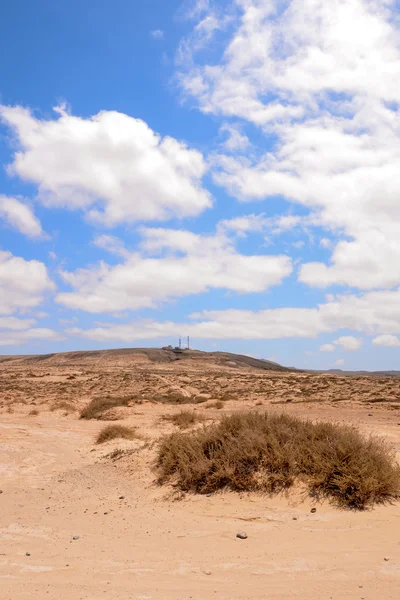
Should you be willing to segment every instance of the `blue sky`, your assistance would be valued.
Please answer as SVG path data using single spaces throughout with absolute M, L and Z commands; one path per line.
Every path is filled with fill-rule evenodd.
M 400 51 L 397 3 L 390 0 L 305 0 L 159 1 L 100 0 L 96 2 L 15 0 L 0 10 L 0 350 L 4 355 L 112 347 L 165 345 L 190 334 L 195 348 L 241 352 L 302 368 L 399 369 L 400 360 L 400 133 L 399 104 Z

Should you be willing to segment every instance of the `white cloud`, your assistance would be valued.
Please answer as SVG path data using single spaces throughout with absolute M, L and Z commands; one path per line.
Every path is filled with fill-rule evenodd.
M 109 226 L 121 223 L 143 220 L 163 220 L 175 217 L 196 216 L 211 205 L 211 195 L 201 186 L 201 180 L 206 170 L 206 165 L 200 152 L 188 149 L 185 144 L 170 137 L 162 138 L 149 128 L 145 122 L 114 111 L 103 111 L 93 117 L 85 119 L 68 114 L 63 107 L 55 108 L 59 118 L 52 120 L 42 120 L 35 118 L 29 110 L 18 107 L 4 107 L 0 108 L 0 117 L 13 129 L 20 146 L 8 171 L 26 181 L 37 183 L 39 190 L 38 199 L 48 206 L 60 206 L 72 209 L 83 209 L 91 219 Z
M 72 334 L 103 341 L 118 340 L 128 342 L 140 339 L 156 339 L 164 337 L 180 335 L 189 335 L 194 339 L 268 339 L 291 338 L 314 338 L 321 334 L 332 332 L 342 329 L 348 329 L 369 334 L 400 334 L 400 290 L 394 291 L 370 292 L 360 296 L 348 295 L 339 295 L 314 308 L 280 308 L 255 311 L 249 310 L 210 310 L 190 315 L 189 321 L 183 322 L 158 322 L 154 320 L 131 322 L 118 325 L 104 323 L 93 329 L 73 329 Z M 337 338 L 331 346 L 352 350 L 359 349 L 363 339 L 347 335 Z M 81 299 L 80 308 L 85 303 Z
M 396 347 L 400 347 L 400 339 L 396 336 L 388 334 L 384 334 L 376 337 L 372 341 L 373 344 L 379 346 Z
M 358 350 L 361 346 L 363 342 L 364 341 L 360 338 L 356 338 L 353 336 L 342 336 L 340 337 L 332 343 L 340 346 L 344 349 L 349 351 L 353 351 Z
M 328 343 L 320 346 L 319 349 L 322 352 L 331 352 L 336 350 L 336 349 L 335 345 Z
M 0 251 L 0 314 L 10 314 L 19 309 L 26 309 L 36 306 L 41 303 L 45 293 L 53 289 L 54 285 L 49 278 L 45 265 L 37 260 L 32 260 L 28 261 L 20 257 L 13 256 L 10 252 Z
M 248 137 L 242 133 L 238 124 L 232 125 L 234 124 L 225 123 L 220 127 L 219 132 L 222 134 L 227 134 L 227 138 L 224 140 L 223 145 L 228 151 L 244 150 L 250 146 L 250 142 Z
M 12 227 L 16 229 L 21 233 L 31 238 L 39 238 L 44 236 L 40 222 L 34 214 L 31 208 L 16 198 L 0 195 L 0 218 L 2 218 Z
M 164 31 L 159 29 L 157 29 L 151 31 L 151 35 L 153 39 L 160 40 L 164 39 L 165 37 Z
M 129 257 L 129 252 L 124 246 L 123 242 L 118 238 L 114 236 L 104 234 L 99 236 L 94 239 L 93 244 L 107 251 L 107 252 L 125 257 Z
M 35 322 L 35 319 L 23 319 L 16 317 L 9 316 L 7 317 L 0 317 L 0 330 L 12 330 L 16 331 L 29 329 Z
M 340 366 L 344 365 L 344 359 L 339 359 L 335 361 L 335 365 Z
M 61 334 L 51 329 L 45 328 L 34 328 L 26 330 L 9 333 L 1 332 L 0 339 L 0 346 L 16 346 L 31 342 L 43 340 L 48 341 L 60 341 L 66 339 Z
M 400 77 L 399 23 L 394 2 L 383 0 L 296 0 L 283 4 L 278 1 L 236 0 L 239 17 L 220 57 L 212 63 L 204 64 L 200 54 L 196 57 L 196 43 L 193 47 L 193 59 L 181 74 L 181 82 L 185 93 L 195 98 L 202 111 L 226 117 L 245 119 L 260 128 L 270 148 L 275 136 L 276 144 L 255 163 L 248 158 L 223 156 L 214 161 L 214 181 L 242 200 L 264 199 L 280 195 L 309 209 L 313 222 L 342 237 L 334 249 L 329 266 L 319 262 L 302 265 L 299 281 L 318 287 L 340 284 L 362 289 L 389 288 L 400 284 L 400 243 L 398 234 L 400 182 L 400 89 L 397 83 Z M 220 29 L 221 23 L 214 23 L 214 32 Z M 215 11 L 209 9 L 210 16 L 217 19 Z
M 279 283 L 292 272 L 291 260 L 287 256 L 249 255 L 238 254 L 231 239 L 219 231 L 215 236 L 198 235 L 188 231 L 157 228 L 142 228 L 141 252 L 127 255 L 124 263 L 112 266 L 102 262 L 96 267 L 61 273 L 64 280 L 77 291 L 57 294 L 56 301 L 72 309 L 80 309 L 90 312 L 116 312 L 122 310 L 156 306 L 169 299 L 206 292 L 211 289 L 225 289 L 240 293 L 259 293 Z

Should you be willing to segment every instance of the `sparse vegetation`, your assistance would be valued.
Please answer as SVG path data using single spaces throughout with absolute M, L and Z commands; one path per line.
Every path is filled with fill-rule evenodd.
M 168 421 L 172 423 L 181 429 L 186 429 L 204 420 L 203 416 L 198 414 L 193 411 L 187 410 L 183 410 L 178 413 L 171 415 L 165 415 L 162 420 Z
M 39 415 L 39 411 L 37 409 L 33 409 L 29 412 L 29 416 L 37 416 Z
M 224 406 L 224 405 L 223 401 L 219 400 L 216 401 L 211 403 L 210 402 L 207 406 L 207 408 L 214 408 L 219 410 L 223 408 Z
M 289 488 L 297 481 L 304 483 L 313 495 L 332 498 L 339 506 L 363 509 L 375 503 L 385 502 L 398 497 L 400 492 L 400 467 L 395 463 L 394 453 L 383 439 L 375 438 L 364 438 L 356 428 L 329 423 L 314 423 L 286 415 L 274 415 L 246 412 L 222 418 L 219 423 L 188 433 L 174 433 L 164 438 L 159 448 L 158 463 L 160 484 L 173 479 L 181 490 L 207 493 L 226 488 L 236 491 L 262 491 L 272 494 Z
M 96 439 L 96 444 L 100 444 L 104 443 L 113 439 L 126 439 L 130 440 L 137 439 L 141 439 L 135 428 L 133 428 L 121 425 L 109 425 L 102 429 Z
M 55 401 L 51 406 L 50 409 L 53 412 L 58 410 L 62 410 L 67 414 L 68 414 L 75 411 L 75 406 L 71 403 L 65 400 Z
M 123 406 L 128 406 L 129 402 L 132 400 L 132 396 L 116 397 L 112 397 L 108 396 L 103 398 L 95 398 L 81 411 L 80 416 L 81 419 L 100 419 L 104 418 L 104 413 L 109 409 L 118 407 Z

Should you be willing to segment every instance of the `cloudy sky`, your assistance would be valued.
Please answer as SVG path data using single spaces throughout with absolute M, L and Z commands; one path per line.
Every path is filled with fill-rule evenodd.
M 197 349 L 237 351 L 299 367 L 359 369 L 400 369 L 400 11 L 396 0 L 135 0 L 84 2 L 80 0 L 17 0 L 2 4 L 0 23 L 0 354 L 13 354 L 175 343 L 189 334 Z

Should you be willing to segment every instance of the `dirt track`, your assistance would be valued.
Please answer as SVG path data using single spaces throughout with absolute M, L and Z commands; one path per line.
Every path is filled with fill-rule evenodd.
M 286 411 L 304 416 L 356 423 L 366 432 L 380 433 L 392 441 L 400 452 L 400 413 L 397 403 L 400 379 L 349 378 L 271 373 L 203 363 L 155 364 L 140 356 L 107 360 L 80 359 L 75 364 L 61 365 L 53 360 L 27 364 L 14 361 L 0 365 L 1 404 L 0 439 L 0 558 L 1 598 L 7 600 L 31 599 L 110 600 L 147 599 L 161 600 L 252 599 L 398 599 L 400 587 L 400 504 L 380 507 L 363 513 L 340 511 L 326 503 L 318 504 L 298 493 L 272 498 L 226 493 L 209 496 L 176 495 L 171 488 L 158 488 L 152 468 L 159 436 L 174 429 L 160 417 L 181 410 L 165 401 L 169 397 L 199 398 L 203 402 L 191 406 L 210 420 L 239 409 Z M 92 442 L 105 422 L 78 420 L 77 409 L 98 394 L 131 394 L 131 406 L 117 409 L 108 416 L 136 426 L 148 439 L 144 441 L 113 441 L 99 447 Z M 127 450 L 114 460 L 109 455 L 115 449 Z M 224 409 L 207 408 L 220 398 Z M 238 540 L 235 533 L 245 530 L 249 539 Z

